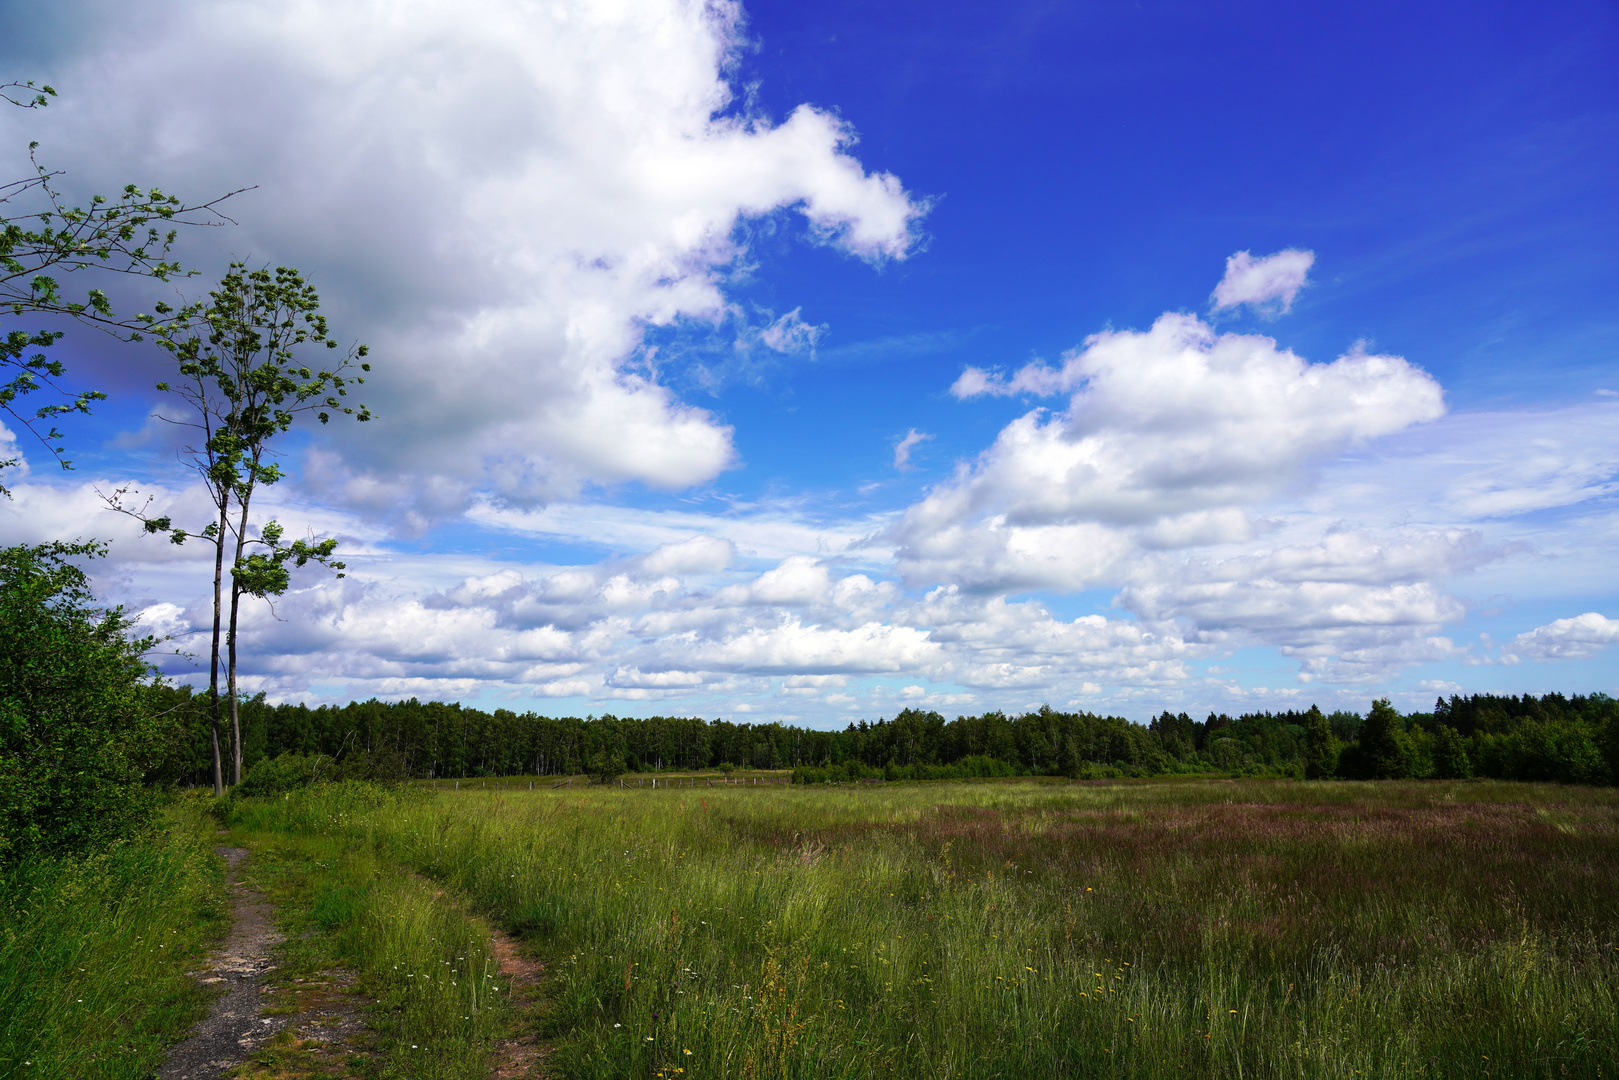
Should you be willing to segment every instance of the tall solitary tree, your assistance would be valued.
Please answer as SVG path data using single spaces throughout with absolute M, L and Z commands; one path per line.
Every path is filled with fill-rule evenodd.
M 209 695 L 216 793 L 223 793 L 224 774 L 221 751 L 221 700 L 228 702 L 231 725 L 231 784 L 241 782 L 241 735 L 236 687 L 238 618 L 242 596 L 269 598 L 286 591 L 289 561 L 298 567 L 312 561 L 341 573 L 343 564 L 332 559 L 336 540 L 282 542 L 283 528 L 272 519 L 254 534 L 251 512 L 256 491 L 283 478 L 270 444 L 276 436 L 288 432 L 299 415 L 312 414 L 324 425 L 335 413 L 370 420 L 368 408 L 346 403 L 351 384 L 363 384 L 368 348 L 361 344 L 341 352 L 319 308 L 318 292 L 293 268 L 247 270 L 234 262 L 207 304 L 195 309 L 188 332 L 163 334 L 157 340 L 177 361 L 178 380 L 158 384 L 158 389 L 178 396 L 188 407 L 188 419 L 175 421 L 193 429 L 198 440 L 184 450 L 188 463 L 201 478 L 212 503 L 211 520 L 194 530 L 176 526 L 170 518 L 147 516 L 146 507 L 126 502 L 127 488 L 105 497 L 110 507 L 141 519 L 148 533 L 166 533 L 176 545 L 198 536 L 213 547 L 214 563 Z M 219 694 L 223 643 L 227 685 L 225 695 Z

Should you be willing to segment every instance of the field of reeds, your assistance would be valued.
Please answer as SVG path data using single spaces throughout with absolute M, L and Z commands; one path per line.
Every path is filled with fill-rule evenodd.
M 1326 783 L 1203 780 L 1079 785 L 994 782 L 867 786 L 420 791 L 335 784 L 237 804 L 229 819 L 238 837 L 315 839 L 372 866 L 403 866 L 525 939 L 548 963 L 547 1006 L 526 1019 L 551 1046 L 546 1068 L 557 1077 L 824 1077 L 1279 1076 L 1540 1077 L 1619 1076 L 1619 791 L 1490 782 Z M 352 950 L 373 949 L 375 970 L 403 986 L 433 971 L 413 971 L 361 939 L 397 931 L 404 912 L 354 923 Z M 368 892 L 401 889 L 386 873 L 352 876 L 348 904 L 375 905 Z M 445 1075 L 443 1061 L 429 1069 L 400 1061 L 397 1075 Z

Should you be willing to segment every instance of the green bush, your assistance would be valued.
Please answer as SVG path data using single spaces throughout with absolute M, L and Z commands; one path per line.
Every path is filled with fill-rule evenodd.
M 626 770 L 626 763 L 623 756 L 599 751 L 589 760 L 589 773 L 598 783 L 608 784 L 619 778 Z
M 322 755 L 304 755 L 289 751 L 275 758 L 263 760 L 252 766 L 242 783 L 233 789 L 234 794 L 245 796 L 259 796 L 282 793 L 306 786 L 314 780 L 317 768 L 323 763 L 328 770 L 333 763 Z
M 1435 741 L 1434 757 L 1434 775 L 1441 779 L 1464 779 L 1473 776 L 1473 767 L 1467 751 L 1466 741 L 1449 725 L 1440 725 Z
M 54 544 L 0 548 L 0 865 L 33 854 L 61 855 L 89 850 L 138 831 L 156 806 L 153 793 L 142 785 L 145 772 L 163 757 L 175 719 L 149 709 L 143 689 L 152 671 L 141 656 L 154 642 L 131 639 L 132 621 L 118 608 L 96 607 L 85 573 L 74 561 L 104 555 L 101 544 Z
M 378 748 L 370 751 L 352 751 L 339 758 L 328 774 L 326 766 L 319 766 L 316 772 L 316 779 L 342 781 L 362 781 L 389 786 L 397 785 L 407 779 L 409 775 L 403 758 L 397 751 L 390 748 Z

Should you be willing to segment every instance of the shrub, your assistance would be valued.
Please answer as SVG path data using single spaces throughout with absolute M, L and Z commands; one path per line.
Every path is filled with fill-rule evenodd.
M 317 778 L 338 781 L 364 781 L 390 786 L 401 783 L 409 777 L 404 759 L 398 752 L 388 748 L 379 748 L 371 751 L 352 751 L 339 759 L 328 775 L 326 766 L 322 765 L 317 767 Z
M 104 555 L 101 544 L 54 544 L 0 548 L 0 865 L 30 853 L 63 854 L 89 849 L 130 833 L 145 822 L 154 807 L 153 793 L 143 787 L 143 774 L 162 756 L 172 719 L 148 710 L 142 688 L 152 670 L 141 658 L 153 641 L 131 639 L 132 622 L 117 608 L 96 607 L 85 573 L 72 560 Z
M 306 786 L 313 781 L 318 763 L 324 761 L 328 769 L 332 762 L 321 755 L 304 755 L 290 751 L 272 759 L 265 759 L 253 765 L 243 782 L 232 790 L 241 796 L 257 796 L 277 794 Z
M 621 755 L 609 754 L 604 751 L 598 751 L 589 761 L 589 773 L 598 783 L 607 784 L 619 778 L 625 772 L 625 760 Z

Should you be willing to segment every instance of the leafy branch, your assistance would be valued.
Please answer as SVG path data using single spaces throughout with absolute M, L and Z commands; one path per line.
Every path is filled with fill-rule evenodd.
M 36 141 L 28 146 L 32 175 L 0 185 L 0 310 L 9 309 L 13 317 L 36 314 L 70 317 L 128 342 L 168 333 L 196 312 L 157 302 L 151 312 L 120 317 L 103 289 L 93 286 L 71 294 L 63 280 L 70 275 L 90 271 L 169 281 L 189 274 L 171 254 L 182 227 L 233 224 L 217 207 L 247 187 L 195 205 L 155 187 L 128 185 L 116 196 L 95 195 L 84 207 L 68 201 L 54 182 L 63 174 L 38 164 Z M 62 364 L 36 351 L 52 347 L 62 336 L 61 332 L 17 330 L 0 339 L 0 411 L 31 432 L 64 469 L 71 467 L 54 420 L 71 413 L 88 414 L 92 403 L 106 398 L 99 390 L 68 390 L 57 383 L 65 374 Z M 43 108 L 57 91 L 28 82 L 0 84 L 0 98 L 20 108 Z M 53 391 L 58 399 L 31 411 L 20 406 L 19 399 L 43 390 Z M 18 459 L 0 461 L 0 469 L 18 464 Z

